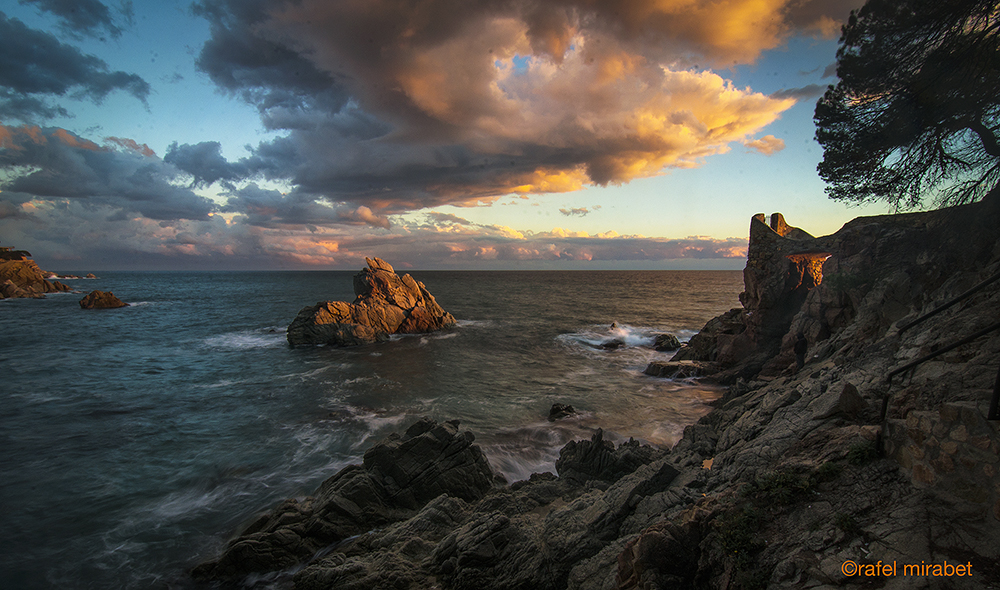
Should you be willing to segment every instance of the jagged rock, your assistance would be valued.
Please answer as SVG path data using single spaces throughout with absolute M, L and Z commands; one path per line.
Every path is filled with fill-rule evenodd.
M 555 466 L 560 477 L 581 482 L 595 480 L 613 482 L 660 457 L 663 452 L 648 446 L 640 445 L 637 441 L 630 439 L 616 448 L 612 442 L 603 439 L 603 429 L 598 429 L 589 441 L 571 441 L 560 450 L 560 454 Z
M 455 325 L 454 317 L 442 309 L 423 284 L 414 280 L 409 274 L 398 276 L 390 265 L 383 260 L 366 258 L 368 267 L 355 276 L 353 281 L 356 298 L 353 303 L 327 301 L 303 308 L 287 328 L 287 340 L 291 346 L 324 344 L 336 346 L 353 346 L 386 340 L 390 334 L 427 333 Z
M 129 306 L 129 304 L 124 302 L 118 298 L 111 292 L 105 292 L 98 290 L 94 290 L 84 297 L 79 303 L 82 309 L 104 309 L 119 308 Z
M 644 374 L 656 377 L 661 377 L 675 379 L 688 379 L 708 376 L 718 372 L 719 369 L 717 363 L 687 360 L 675 361 L 654 361 L 649 363 L 644 371 Z
M 575 409 L 570 405 L 554 403 L 551 408 L 548 416 L 548 420 L 550 422 L 562 419 L 576 414 Z
M 46 273 L 40 269 L 34 261 L 20 257 L 14 259 L 0 261 L 0 298 L 43 298 L 45 293 L 67 292 L 71 290 L 69 287 L 57 281 L 49 281 Z
M 673 351 L 681 348 L 682 344 L 676 336 L 672 334 L 660 334 L 655 337 L 654 344 L 654 349 L 659 352 L 664 352 Z
M 458 432 L 458 421 L 440 423 L 424 418 L 409 427 L 403 435 L 394 434 L 370 448 L 364 455 L 363 465 L 348 466 L 327 480 L 309 497 L 302 501 L 288 500 L 247 526 L 237 538 L 230 542 L 220 558 L 198 565 L 192 573 L 197 579 L 238 579 L 251 573 L 276 571 L 296 565 L 330 544 L 381 526 L 412 517 L 431 501 L 441 496 L 453 497 L 466 501 L 479 500 L 493 485 L 493 472 L 471 434 Z
M 702 329 L 687 342 L 670 360 L 677 361 L 716 361 L 720 354 L 720 342 L 726 337 L 732 337 L 743 336 L 746 329 L 745 312 L 742 308 L 735 308 L 708 321 Z

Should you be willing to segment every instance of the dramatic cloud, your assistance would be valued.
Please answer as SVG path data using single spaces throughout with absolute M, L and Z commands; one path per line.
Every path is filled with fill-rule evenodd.
M 831 25 L 845 18 L 858 1 L 782 0 L 721 0 L 713 2 L 622 0 L 522 0 L 457 3 L 449 0 L 403 3 L 387 0 L 329 2 L 318 0 L 201 0 L 194 10 L 210 22 L 212 37 L 199 54 L 198 65 L 222 88 L 256 106 L 267 128 L 287 131 L 286 136 L 255 146 L 251 157 L 230 164 L 211 146 L 174 146 L 166 158 L 193 174 L 198 184 L 258 177 L 287 181 L 302 198 L 354 204 L 383 215 L 444 205 L 473 205 L 490 202 L 504 195 L 574 191 L 589 184 L 619 184 L 674 168 L 695 167 L 710 155 L 728 152 L 730 143 L 746 141 L 813 89 L 768 96 L 735 86 L 707 68 L 751 62 L 796 34 L 831 34 Z M 207 158 L 188 159 L 199 148 Z
M 59 17 L 63 22 L 64 28 L 72 33 L 97 36 L 102 29 L 115 38 L 121 37 L 123 29 L 117 23 L 115 17 L 107 6 L 98 0 L 20 0 L 21 4 L 31 4 L 36 6 L 41 10 L 49 12 Z M 121 2 L 120 9 L 121 17 L 127 22 L 131 21 L 133 14 L 132 1 Z
M 51 103 L 51 99 L 66 96 L 100 102 L 112 91 L 121 90 L 144 102 L 151 91 L 149 84 L 139 76 L 121 71 L 111 71 L 104 61 L 61 42 L 51 34 L 31 29 L 18 20 L 10 18 L 0 11 L 0 120 L 30 122 L 38 118 L 46 119 L 59 115 L 69 115 L 65 108 Z
M 759 139 L 744 142 L 744 145 L 751 150 L 756 151 L 767 156 L 770 156 L 784 149 L 786 144 L 783 140 L 772 135 L 767 135 Z
M 101 205 L 112 208 L 117 216 L 139 215 L 156 220 L 205 219 L 216 206 L 210 200 L 174 183 L 180 172 L 158 159 L 148 147 L 129 139 L 109 138 L 107 145 L 102 146 L 62 129 L 32 126 L 12 127 L 0 125 L 0 202 L 17 206 L 33 202 L 48 202 L 58 206 L 69 201 L 76 201 L 90 207 Z

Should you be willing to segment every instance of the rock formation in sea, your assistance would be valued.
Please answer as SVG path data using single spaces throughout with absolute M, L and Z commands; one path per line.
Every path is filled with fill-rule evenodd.
M 443 310 L 421 282 L 417 282 L 408 273 L 400 277 L 389 264 L 378 258 L 366 258 L 367 267 L 354 277 L 354 291 L 356 298 L 353 303 L 327 301 L 303 308 L 287 328 L 287 340 L 291 346 L 324 344 L 336 346 L 352 346 L 386 340 L 390 334 L 426 333 L 453 326 L 456 321 L 451 314 Z
M 42 271 L 34 261 L 29 259 L 31 253 L 21 250 L 14 250 L 8 247 L 0 247 L 0 299 L 7 298 L 43 298 L 46 293 L 67 292 L 73 289 L 58 281 L 52 281 L 48 279 L 49 273 Z
M 856 219 L 832 236 L 812 238 L 784 225 L 780 216 L 752 221 L 751 255 L 745 273 L 744 307 L 715 318 L 680 352 L 716 364 L 729 387 L 712 412 L 688 427 L 673 449 L 657 449 L 630 442 L 614 448 L 600 432 L 562 448 L 556 471 L 506 485 L 492 477 L 471 440 L 453 425 L 423 421 L 366 453 L 364 466 L 345 468 L 304 501 L 288 501 L 249 524 L 221 555 L 194 569 L 198 577 L 251 583 L 263 573 L 282 570 L 296 589 L 503 589 L 578 590 L 922 587 L 995 588 L 1000 584 L 1000 422 L 988 419 L 1000 362 L 1000 290 L 1000 198 L 996 193 L 979 204 L 933 212 Z M 810 341 L 806 364 L 798 372 L 789 351 L 799 331 Z M 415 473 L 451 473 L 455 475 L 429 490 Z M 912 566 L 937 566 L 952 576 L 915 573 Z M 396 464 L 413 466 L 398 475 L 390 469 Z
M 79 303 L 82 309 L 108 309 L 119 308 L 129 306 L 129 304 L 122 301 L 111 292 L 105 292 L 98 290 L 92 291 L 79 301 Z

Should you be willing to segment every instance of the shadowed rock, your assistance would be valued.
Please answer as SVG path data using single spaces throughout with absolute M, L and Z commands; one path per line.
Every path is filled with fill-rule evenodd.
M 125 307 L 130 305 L 117 298 L 112 292 L 105 292 L 98 290 L 94 290 L 84 297 L 79 303 L 82 309 L 107 309 Z
M 393 434 L 364 453 L 363 465 L 348 466 L 327 480 L 310 496 L 301 501 L 289 499 L 248 525 L 238 537 L 230 542 L 219 558 L 197 566 L 192 573 L 197 579 L 238 579 L 252 573 L 282 570 L 303 562 L 323 548 L 357 534 L 413 517 L 429 502 L 442 495 L 468 502 L 480 499 L 493 485 L 494 474 L 470 432 L 458 432 L 458 420 L 440 423 L 424 418 L 409 427 L 403 435 Z

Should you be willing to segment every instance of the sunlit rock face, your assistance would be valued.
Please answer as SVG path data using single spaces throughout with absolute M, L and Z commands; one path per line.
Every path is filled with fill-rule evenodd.
M 23 257 L 29 253 L 22 251 L 6 251 L 2 253 L 13 257 L 8 259 L 0 258 L 0 299 L 7 298 L 43 298 L 45 293 L 67 292 L 72 289 L 58 281 L 48 281 L 48 274 L 40 269 L 34 261 Z
M 287 340 L 291 346 L 324 344 L 336 346 L 353 346 L 386 340 L 390 334 L 427 333 L 455 325 L 455 318 L 440 307 L 422 283 L 416 281 L 408 274 L 400 277 L 389 264 L 378 258 L 366 258 L 367 267 L 354 277 L 355 302 L 325 301 L 302 309 L 287 329 Z

